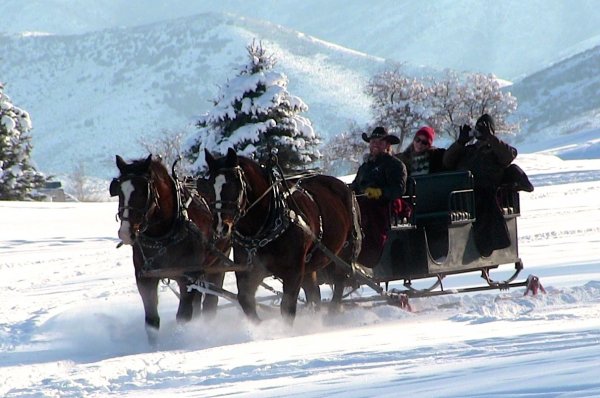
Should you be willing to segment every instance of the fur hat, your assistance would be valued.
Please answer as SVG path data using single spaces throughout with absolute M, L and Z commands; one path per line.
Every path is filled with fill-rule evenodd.
M 489 126 L 491 134 L 495 134 L 495 122 L 492 116 L 486 113 L 487 114 L 484 114 L 478 118 L 475 126 L 476 126 L 477 129 L 479 126 L 487 124 Z
M 433 128 L 429 126 L 423 126 L 415 133 L 415 137 L 419 136 L 423 137 L 428 141 L 429 145 L 432 145 L 435 137 L 435 132 Z
M 366 142 L 370 142 L 371 139 L 376 138 L 380 139 L 384 139 L 392 145 L 399 144 L 400 140 L 397 136 L 388 133 L 384 127 L 379 126 L 375 128 L 369 137 L 366 133 L 362 133 L 362 139 Z

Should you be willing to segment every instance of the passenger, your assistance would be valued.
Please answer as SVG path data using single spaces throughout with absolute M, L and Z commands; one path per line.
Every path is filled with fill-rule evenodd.
M 467 123 L 461 127 L 458 140 L 449 147 L 443 156 L 443 164 L 447 169 L 470 170 L 474 175 L 474 185 L 476 220 L 474 224 L 474 235 L 475 243 L 481 255 L 487 257 L 495 250 L 508 247 L 511 243 L 507 227 L 501 210 L 496 199 L 496 192 L 502 181 L 505 170 L 517 156 L 517 150 L 495 136 L 495 122 L 489 114 L 483 114 L 477 121 L 474 130 Z M 474 143 L 467 145 L 473 138 L 477 139 Z
M 443 171 L 443 156 L 446 149 L 433 146 L 433 142 L 435 137 L 435 132 L 433 128 L 428 126 L 423 126 L 416 132 L 413 140 L 409 146 L 402 152 L 395 155 L 398 158 L 405 164 L 407 170 L 408 176 L 412 176 L 421 175 Z
M 369 143 L 369 153 L 364 162 L 359 168 L 355 178 L 351 185 L 352 190 L 356 193 L 361 212 L 361 225 L 363 229 L 363 243 L 358 262 L 367 267 L 372 268 L 377 265 L 388 235 L 390 219 L 390 205 L 394 212 L 401 212 L 402 208 L 401 196 L 405 193 L 407 173 L 405 165 L 391 154 L 391 145 L 399 144 L 399 138 L 388 133 L 384 127 L 376 127 L 368 137 L 366 133 L 362 133 L 363 140 Z

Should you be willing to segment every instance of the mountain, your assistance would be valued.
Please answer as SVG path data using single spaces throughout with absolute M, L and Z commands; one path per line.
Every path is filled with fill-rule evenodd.
M 583 158 L 600 157 L 600 98 L 597 94 L 600 90 L 600 77 L 597 72 L 600 64 L 600 45 L 556 63 L 548 68 L 528 76 L 510 87 L 511 93 L 517 97 L 519 102 L 518 116 L 526 120 L 522 127 L 522 133 L 518 136 L 516 141 L 522 149 L 537 148 L 543 145 L 553 153 L 552 147 L 564 148 L 563 158 Z M 566 151 L 565 146 L 576 141 L 587 143 L 577 154 L 571 150 Z
M 370 100 L 362 91 L 369 78 L 393 61 L 342 47 L 340 43 L 405 60 L 395 52 L 412 48 L 415 63 L 427 54 L 437 54 L 427 65 L 457 65 L 446 58 L 460 53 L 473 69 L 484 68 L 478 61 L 511 59 L 509 51 L 501 58 L 483 50 L 505 50 L 504 42 L 490 46 L 488 35 L 499 30 L 487 28 L 484 34 L 460 42 L 456 33 L 459 17 L 469 10 L 469 20 L 462 22 L 463 34 L 486 15 L 490 27 L 504 20 L 503 38 L 523 54 L 523 60 L 510 63 L 521 72 L 533 68 L 526 60 L 531 53 L 543 54 L 545 68 L 523 78 L 508 88 L 519 100 L 518 117 L 525 121 L 521 135 L 514 140 L 522 153 L 548 150 L 557 155 L 576 140 L 583 140 L 585 151 L 568 147 L 572 158 L 600 157 L 597 141 L 599 108 L 595 67 L 598 63 L 596 24 L 573 24 L 573 19 L 589 11 L 589 1 L 577 1 L 560 21 L 549 18 L 564 7 L 551 0 L 536 14 L 563 35 L 558 48 L 543 39 L 538 32 L 547 25 L 538 22 L 528 30 L 516 24 L 542 4 L 536 1 L 517 6 L 512 0 L 498 5 L 461 0 L 454 3 L 378 2 L 370 7 L 380 17 L 379 23 L 368 23 L 372 18 L 362 2 L 344 7 L 336 0 L 316 6 L 314 2 L 296 3 L 285 0 L 258 2 L 208 1 L 198 4 L 176 0 L 168 4 L 155 0 L 126 2 L 119 0 L 53 0 L 20 2 L 7 0 L 0 3 L 0 29 L 6 33 L 0 35 L 2 81 L 15 104 L 29 111 L 33 121 L 33 159 L 43 173 L 64 175 L 83 165 L 88 175 L 105 179 L 115 175 L 114 154 L 136 158 L 146 154 L 139 141 L 153 141 L 163 130 L 192 132 L 195 119 L 209 109 L 218 86 L 236 74 L 246 57 L 245 47 L 254 39 L 261 40 L 278 59 L 278 68 L 289 76 L 289 92 L 302 98 L 310 108 L 306 114 L 324 138 L 346 129 L 351 120 L 362 124 L 370 120 Z M 293 29 L 289 25 L 338 41 L 333 44 Z M 431 22 L 414 26 L 398 22 L 407 15 L 415 17 L 410 20 Z M 235 11 L 237 15 L 220 13 L 193 14 L 204 9 Z M 449 47 L 431 52 L 430 41 Z M 569 34 L 563 31 L 568 24 L 576 25 Z M 573 131 L 566 141 L 562 133 Z M 442 13 L 444 17 L 422 18 Z M 402 46 L 393 38 L 403 37 Z M 419 69 L 431 73 L 433 67 Z M 476 57 L 464 57 L 468 51 Z
M 594 0 L 580 0 L 569 2 L 558 0 L 504 0 L 441 0 L 437 1 L 387 0 L 349 2 L 345 0 L 263 0 L 259 1 L 217 0 L 190 1 L 186 0 L 80 0 L 3 0 L 0 6 L 0 31 L 7 32 L 39 31 L 61 34 L 75 34 L 119 27 L 126 28 L 208 12 L 221 12 L 272 22 L 345 47 L 384 58 L 412 64 L 488 73 L 492 72 L 503 78 L 514 80 L 544 68 L 561 57 L 568 56 L 600 44 L 600 15 L 597 11 L 598 3 Z
M 89 175 L 106 178 L 114 174 L 114 154 L 131 157 L 144 156 L 139 139 L 150 140 L 165 129 L 173 131 L 190 129 L 197 116 L 208 110 L 219 84 L 234 76 L 246 61 L 246 46 L 255 38 L 260 38 L 278 60 L 277 67 L 290 77 L 289 92 L 304 99 L 310 109 L 306 114 L 313 122 L 316 131 L 324 136 L 344 130 L 351 120 L 366 122 L 369 117 L 369 100 L 363 93 L 363 84 L 385 63 L 382 59 L 355 52 L 273 24 L 221 14 L 211 13 L 127 29 L 113 29 L 79 35 L 58 36 L 48 35 L 13 35 L 0 37 L 0 46 L 11 56 L 2 60 L 2 77 L 6 82 L 5 91 L 17 105 L 29 111 L 33 121 L 34 159 L 44 173 L 68 173 L 81 162 Z

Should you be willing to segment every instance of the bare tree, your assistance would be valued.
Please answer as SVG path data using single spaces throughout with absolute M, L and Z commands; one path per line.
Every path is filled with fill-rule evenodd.
M 85 164 L 80 161 L 74 166 L 72 171 L 69 175 L 65 188 L 65 192 L 74 197 L 77 201 L 84 202 L 97 202 L 105 200 L 107 188 L 105 180 L 91 178 L 86 173 Z
M 185 132 L 181 130 L 177 131 L 172 131 L 164 129 L 149 139 L 147 137 L 139 138 L 138 142 L 144 150 L 153 155 L 161 158 L 163 162 L 167 167 L 171 167 L 179 157 L 181 153 L 183 138 L 185 136 Z
M 501 89 L 499 81 L 494 75 L 475 74 L 471 74 L 467 76 L 464 89 L 465 91 L 465 105 L 471 123 L 474 123 L 478 117 L 485 113 L 491 114 L 494 118 L 497 132 L 501 134 L 515 134 L 519 127 L 518 123 L 512 124 L 507 121 L 507 117 L 517 109 L 517 99 L 508 92 L 504 93 Z
M 517 109 L 517 100 L 508 92 L 504 92 L 498 80 L 494 75 L 474 74 L 461 75 L 450 70 L 441 78 L 428 77 L 420 79 L 409 77 L 400 67 L 374 76 L 367 86 L 367 93 L 373 97 L 373 107 L 374 118 L 377 123 L 388 127 L 391 132 L 397 134 L 402 142 L 417 128 L 424 124 L 430 125 L 441 135 L 447 135 L 455 139 L 462 124 L 472 124 L 484 113 L 489 113 L 495 118 L 497 132 L 501 134 L 515 134 L 519 127 L 519 123 L 509 124 L 508 117 Z
M 373 77 L 366 87 L 367 94 L 373 97 L 372 109 L 376 124 L 385 126 L 389 132 L 397 135 L 400 139 L 400 146 L 419 125 L 433 116 L 433 109 L 428 103 L 431 93 L 431 88 L 422 81 L 408 76 L 400 67 L 390 71 L 385 71 Z
M 78 162 L 73 168 L 72 172 L 69 176 L 70 180 L 70 188 L 74 197 L 79 201 L 86 201 L 86 181 L 85 166 L 83 162 Z
M 354 173 L 363 161 L 363 157 L 368 148 L 361 137 L 363 132 L 372 130 L 371 126 L 359 127 L 354 121 L 347 130 L 329 138 L 325 144 L 326 149 L 321 152 L 323 152 L 322 163 L 324 172 L 333 175 L 344 175 Z

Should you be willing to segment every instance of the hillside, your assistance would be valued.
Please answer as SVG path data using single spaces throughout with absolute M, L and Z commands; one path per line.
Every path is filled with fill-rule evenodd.
M 257 37 L 278 57 L 278 68 L 289 76 L 289 92 L 300 97 L 310 106 L 307 113 L 317 132 L 325 138 L 346 129 L 350 121 L 368 122 L 370 101 L 363 93 L 364 84 L 376 72 L 389 65 L 386 60 L 339 46 L 265 20 L 270 18 L 297 26 L 300 22 L 283 12 L 276 18 L 278 7 L 287 4 L 300 15 L 310 12 L 304 6 L 266 1 L 275 7 L 269 11 L 262 4 L 252 8 L 245 3 L 236 11 L 265 17 L 261 20 L 220 13 L 207 13 L 173 19 L 168 17 L 193 14 L 196 6 L 190 5 L 165 9 L 155 5 L 133 15 L 140 2 L 134 1 L 119 14 L 118 0 L 106 0 L 94 6 L 86 0 L 77 3 L 79 7 L 87 3 L 90 9 L 83 9 L 63 0 L 31 1 L 25 8 L 7 8 L 10 1 L 0 3 L 0 22 L 20 9 L 25 17 L 10 20 L 0 28 L 9 31 L 25 26 L 64 33 L 59 35 L 37 34 L 0 34 L 0 45 L 7 55 L 0 59 L 1 79 L 15 104 L 29 111 L 33 120 L 34 160 L 43 173 L 63 175 L 71 173 L 76 166 L 83 165 L 88 175 L 105 179 L 114 176 L 114 154 L 132 158 L 145 155 L 139 140 L 152 140 L 163 131 L 190 131 L 197 116 L 208 110 L 219 85 L 234 75 L 245 60 L 245 46 Z M 585 49 L 596 39 L 592 36 L 576 44 L 565 35 L 565 48 L 554 54 L 555 63 L 507 87 L 519 100 L 518 116 L 523 120 L 523 133 L 514 140 L 522 153 L 546 150 L 558 155 L 576 139 L 584 140 L 585 150 L 570 153 L 571 158 L 600 157 L 597 140 L 600 112 L 596 74 L 600 48 Z M 356 29 L 339 29 L 358 43 L 370 35 L 349 14 L 361 10 L 356 6 L 329 15 L 330 21 L 336 21 L 344 14 Z M 335 1 L 323 7 L 323 14 L 306 21 L 306 29 L 332 36 L 320 28 Z M 31 20 L 49 5 L 61 3 L 45 17 Z M 567 58 L 561 57 L 576 48 L 584 50 Z M 448 42 L 452 37 L 454 25 L 448 24 Z M 476 49 L 481 44 L 474 40 L 466 48 Z M 225 0 L 221 8 L 227 10 L 234 4 Z M 380 46 L 396 42 L 382 39 Z M 566 132 L 572 135 L 566 142 L 562 137 Z M 57 24 L 62 15 L 65 23 Z M 431 73 L 433 68 L 420 68 Z M 68 34 L 79 31 L 88 33 Z
M 571 134 L 576 134 L 600 128 L 600 98 L 597 94 L 600 90 L 600 76 L 598 76 L 598 65 L 600 65 L 600 46 L 593 48 L 556 63 L 550 67 L 529 76 L 510 87 L 511 93 L 519 99 L 519 106 L 518 115 L 528 120 L 523 126 L 523 130 L 534 134 L 521 135 L 521 141 L 532 143 Z
M 316 131 L 324 136 L 342 131 L 352 119 L 363 123 L 369 118 L 369 100 L 363 93 L 363 83 L 383 64 L 383 60 L 345 49 L 279 26 L 243 18 L 211 13 L 127 29 L 114 29 L 80 35 L 62 36 L 35 35 L 0 37 L 0 45 L 12 57 L 2 60 L 3 80 L 7 82 L 6 91 L 17 105 L 29 111 L 33 120 L 34 158 L 40 169 L 47 173 L 68 173 L 81 161 L 90 175 L 107 178 L 114 174 L 114 155 L 142 156 L 139 138 L 150 139 L 164 129 L 175 131 L 189 129 L 197 116 L 208 110 L 218 85 L 234 75 L 245 61 L 245 47 L 255 38 L 260 38 L 278 59 L 277 67 L 290 77 L 289 91 L 303 99 L 310 108 L 306 115 L 312 120 Z

